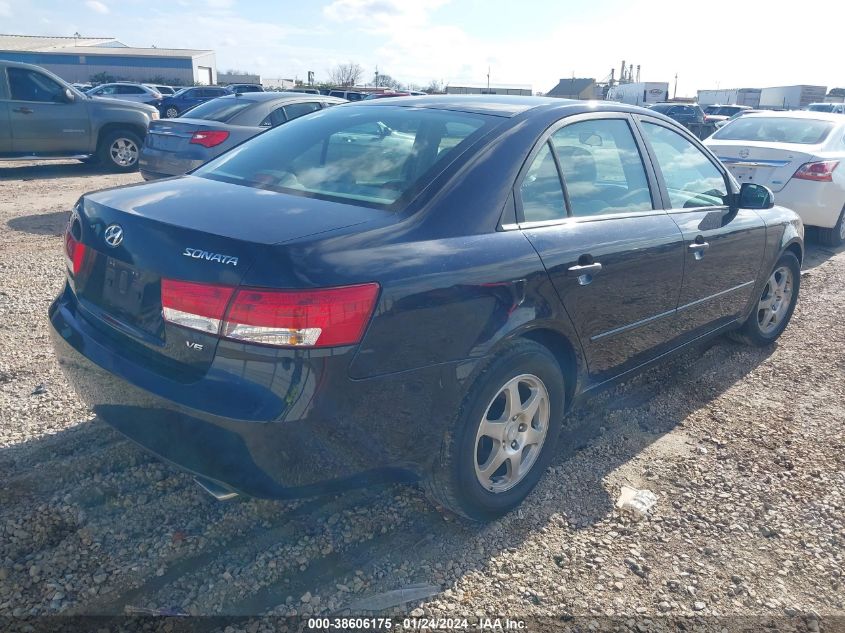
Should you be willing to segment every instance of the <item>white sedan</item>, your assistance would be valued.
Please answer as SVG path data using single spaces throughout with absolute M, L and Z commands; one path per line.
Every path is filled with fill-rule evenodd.
M 819 241 L 834 247 L 845 242 L 845 115 L 794 110 L 794 112 L 763 112 L 747 114 L 730 122 L 703 142 L 716 154 L 740 183 L 753 182 L 767 186 L 774 192 L 777 204 L 792 209 L 800 215 L 805 225 L 819 227 Z

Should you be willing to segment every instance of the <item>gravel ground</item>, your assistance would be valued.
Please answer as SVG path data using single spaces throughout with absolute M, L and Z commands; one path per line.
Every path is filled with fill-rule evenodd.
M 63 282 L 62 233 L 72 203 L 85 191 L 139 181 L 139 175 L 107 175 L 79 163 L 0 164 L 0 525 L 0 615 L 121 614 L 135 610 L 171 610 L 193 614 L 338 614 L 390 606 L 387 591 L 410 587 L 427 596 L 386 612 L 431 616 L 554 616 L 558 622 L 573 616 L 795 616 L 811 631 L 845 612 L 845 326 L 845 254 L 810 245 L 799 304 L 791 325 L 777 346 L 759 351 L 720 338 L 607 392 L 570 416 L 554 466 L 520 510 L 486 527 L 471 526 L 435 511 L 415 487 L 391 487 L 294 502 L 246 500 L 220 504 L 201 492 L 187 476 L 149 456 L 93 417 L 68 387 L 54 360 L 47 332 L 46 309 Z M 658 496 L 650 517 L 637 521 L 613 507 L 623 484 L 648 489 Z

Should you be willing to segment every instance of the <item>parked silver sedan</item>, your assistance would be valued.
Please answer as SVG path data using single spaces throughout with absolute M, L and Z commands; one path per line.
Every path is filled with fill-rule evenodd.
M 324 95 L 260 92 L 223 96 L 196 106 L 179 117 L 157 121 L 149 127 L 139 159 L 140 174 L 147 180 L 184 174 L 246 140 L 267 130 L 309 113 L 346 102 L 345 100 Z

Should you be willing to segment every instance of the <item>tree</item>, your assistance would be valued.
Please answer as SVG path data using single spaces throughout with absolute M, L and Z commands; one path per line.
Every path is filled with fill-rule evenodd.
M 426 92 L 430 94 L 439 94 L 444 93 L 444 87 L 441 81 L 436 80 L 432 80 L 429 84 L 424 90 Z
M 352 62 L 339 64 L 329 71 L 329 79 L 332 84 L 338 86 L 353 86 L 360 80 L 363 74 L 363 69 L 359 64 Z
M 384 73 L 379 73 L 377 77 L 377 86 L 389 88 L 395 90 L 399 90 L 401 87 L 401 83 L 397 80 L 392 77 L 388 74 Z

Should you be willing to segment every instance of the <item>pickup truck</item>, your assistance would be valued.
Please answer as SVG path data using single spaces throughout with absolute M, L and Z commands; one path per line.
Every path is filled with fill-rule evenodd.
M 137 169 L 140 150 L 150 122 L 160 117 L 156 108 L 142 104 L 87 96 L 54 74 L 38 66 L 0 59 L 0 160 L 57 159 L 75 158 L 87 162 L 99 162 L 113 171 L 131 171 Z

